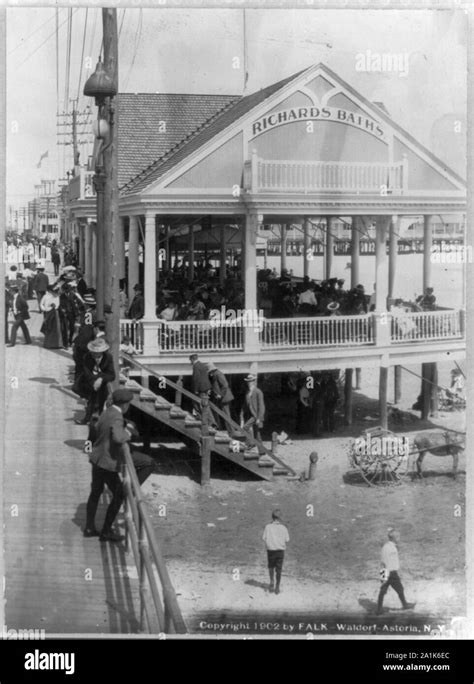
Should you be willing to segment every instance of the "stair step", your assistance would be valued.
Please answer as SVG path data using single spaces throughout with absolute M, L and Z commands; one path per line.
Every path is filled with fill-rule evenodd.
M 289 473 L 288 469 L 278 465 L 275 465 L 273 469 L 273 474 L 276 476 L 281 476 L 288 475 Z
M 215 438 L 215 442 L 221 444 L 228 444 L 231 440 L 231 439 L 228 435 L 224 434 L 216 433 Z
M 171 418 L 182 419 L 187 420 L 189 414 L 182 410 L 171 407 L 170 412 L 170 416 Z
M 244 451 L 243 454 L 244 460 L 248 461 L 251 460 L 258 460 L 259 458 L 259 454 L 255 452 Z
M 155 408 L 158 410 L 171 410 L 171 409 L 173 405 L 165 400 L 161 399 L 156 399 L 155 402 Z
M 258 460 L 258 465 L 261 467 L 272 467 L 275 465 L 275 461 L 267 456 L 261 456 Z
M 155 401 L 156 399 L 156 395 L 152 392 L 149 390 L 144 389 L 146 390 L 141 391 L 139 397 L 141 401 Z
M 199 420 L 190 420 L 186 418 L 185 422 L 185 426 L 188 427 L 201 427 L 203 423 Z M 180 415 L 176 417 L 185 417 L 185 413 L 184 415 Z M 172 414 L 172 417 L 174 417 L 174 414 Z

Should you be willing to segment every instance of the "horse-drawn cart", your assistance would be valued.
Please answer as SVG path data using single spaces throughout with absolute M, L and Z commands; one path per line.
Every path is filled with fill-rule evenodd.
M 402 475 L 411 475 L 411 478 L 422 477 L 422 463 L 426 453 L 442 457 L 453 456 L 453 477 L 456 478 L 459 455 L 465 450 L 465 433 L 452 430 L 428 431 L 417 433 L 412 441 L 407 437 L 401 437 L 386 429 L 379 426 L 364 430 L 360 437 L 353 440 L 349 453 L 349 461 L 352 470 L 357 472 L 369 486 L 400 484 Z

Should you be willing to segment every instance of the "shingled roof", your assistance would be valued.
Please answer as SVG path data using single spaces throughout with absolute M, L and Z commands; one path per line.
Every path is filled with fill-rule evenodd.
M 301 75 L 306 69 L 295 74 L 252 94 L 228 102 L 227 106 L 219 113 L 214 114 L 198 128 L 199 124 L 196 124 L 196 130 L 185 140 L 178 142 L 175 147 L 162 154 L 160 158 L 155 157 L 152 163 L 122 188 L 121 195 L 130 195 L 138 193 L 153 183 L 165 173 L 183 159 L 206 143 L 219 133 L 291 81 Z
M 119 187 L 123 186 L 151 164 L 159 159 L 203 124 L 231 103 L 240 98 L 235 95 L 169 94 L 161 93 L 120 93 L 118 97 L 119 177 Z M 163 131 L 159 131 L 159 122 L 164 122 Z

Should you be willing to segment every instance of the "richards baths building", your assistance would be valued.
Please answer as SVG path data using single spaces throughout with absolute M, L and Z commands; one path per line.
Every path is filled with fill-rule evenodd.
M 461 360 L 465 353 L 464 305 L 424 312 L 392 313 L 386 309 L 393 295 L 397 267 L 403 275 L 402 234 L 408 223 L 418 226 L 423 253 L 418 292 L 433 284 L 431 252 L 440 222 L 451 225 L 462 237 L 466 208 L 466 181 L 392 120 L 382 104 L 372 103 L 327 67 L 319 63 L 248 96 L 119 94 L 119 171 L 122 256 L 120 275 L 127 278 L 130 297 L 139 278 L 144 285 L 145 313 L 142 322 L 142 362 L 168 376 L 190 373 L 189 354 L 196 351 L 228 373 L 309 371 L 322 369 L 380 367 Z M 205 256 L 220 267 L 220 279 L 225 279 L 226 269 L 237 262 L 241 267 L 246 310 L 257 310 L 257 260 L 266 252 L 268 228 L 280 246 L 281 267 L 288 267 L 287 246 L 289 227 L 299 235 L 301 274 L 319 278 L 332 276 L 333 257 L 341 248 L 338 238 L 342 225 L 350 271 L 345 287 L 355 287 L 361 280 L 365 257 L 362 243 L 369 238 L 376 265 L 367 282 L 376 284 L 375 311 L 359 316 L 266 318 L 256 327 L 236 318 L 230 326 L 214 326 L 208 321 L 176 321 L 168 324 L 156 318 L 155 303 L 161 269 L 186 256 L 189 278 L 193 278 L 195 262 Z M 65 231 L 66 241 L 75 242 L 88 283 L 94 286 L 97 270 L 96 200 L 92 183 L 93 169 L 79 168 L 69 187 L 68 219 Z M 314 250 L 324 271 L 316 276 L 311 259 L 304 258 Z M 122 322 L 124 331 L 135 324 Z

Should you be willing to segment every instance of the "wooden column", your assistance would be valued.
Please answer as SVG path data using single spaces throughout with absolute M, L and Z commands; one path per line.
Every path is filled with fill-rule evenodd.
M 393 215 L 389 229 L 389 266 L 388 289 L 388 298 L 391 300 L 395 298 L 396 265 L 398 253 L 398 237 L 400 222 L 399 217 Z
M 145 302 L 144 319 L 152 319 L 156 318 L 156 229 L 155 214 L 147 211 L 145 221 L 145 241 L 144 264 L 144 292 Z
M 91 223 L 88 221 L 84 226 L 84 232 L 85 245 L 84 249 L 85 253 L 85 268 L 84 270 L 85 280 L 88 285 L 92 282 L 92 230 Z
M 128 295 L 130 303 L 131 303 L 135 294 L 133 287 L 139 283 L 139 250 L 138 227 L 138 217 L 132 214 L 129 218 L 129 234 L 128 257 Z
M 386 245 L 387 229 L 390 221 L 390 217 L 384 216 L 379 216 L 376 222 L 376 238 L 375 247 L 376 269 L 375 275 L 376 293 L 376 301 L 375 312 L 385 312 L 387 309 L 388 283 L 388 267 L 386 249 Z
M 333 256 L 334 243 L 333 230 L 334 217 L 326 216 L 326 234 L 325 257 L 325 270 L 324 277 L 327 281 L 331 277 Z
M 309 219 L 305 216 L 303 223 L 303 273 L 306 278 L 309 274 L 309 267 L 310 259 L 308 258 L 309 252 L 311 246 L 310 241 L 310 237 L 309 233 L 310 229 L 310 224 Z
M 352 398 L 353 394 L 352 390 L 353 370 L 352 368 L 346 368 L 345 371 L 344 399 L 344 407 L 345 425 L 352 425 Z
M 87 283 L 89 287 L 96 288 L 97 280 L 97 223 L 94 221 L 91 225 L 92 249 L 92 265 L 91 282 Z
M 361 222 L 358 216 L 352 216 L 351 237 L 351 289 L 356 287 L 360 282 L 360 234 L 360 226 Z
M 388 425 L 387 399 L 388 377 L 388 367 L 381 366 L 379 372 L 379 403 L 380 423 L 381 427 L 387 429 Z
M 194 224 L 189 225 L 189 245 L 188 243 L 189 251 L 188 277 L 190 281 L 194 280 Z
M 227 273 L 226 272 L 226 255 L 227 251 L 226 238 L 226 228 L 224 224 L 220 228 L 220 258 L 219 277 L 219 281 L 222 286 L 225 281 Z
M 287 257 L 286 253 L 287 249 L 287 224 L 280 224 L 281 236 L 281 273 L 287 266 Z
M 401 370 L 402 370 L 400 365 L 394 365 L 394 404 L 398 404 L 401 399 L 402 394 L 401 391 L 401 377 L 402 375 Z
M 246 214 L 245 231 L 245 248 L 244 252 L 245 256 L 243 275 L 245 279 L 245 309 L 257 312 L 256 250 L 256 239 L 258 224 L 258 216 L 252 213 Z M 245 351 L 250 352 L 259 350 L 259 333 L 255 326 L 246 326 L 244 331 L 245 337 Z
M 422 363 L 422 404 L 421 419 L 428 419 L 430 413 L 431 395 L 431 385 L 430 383 L 432 370 L 431 369 L 432 364 L 428 363 Z
M 156 275 L 155 281 L 159 283 L 160 277 L 160 272 L 167 260 L 166 257 L 166 249 L 163 245 L 165 244 L 161 241 L 162 235 L 162 230 L 163 226 L 159 223 L 155 223 L 156 230 L 155 237 L 155 253 Z M 163 259 L 163 252 L 159 251 L 162 249 L 165 250 L 165 259 Z
M 118 276 L 120 280 L 126 277 L 125 266 L 125 243 L 124 239 L 125 225 L 125 220 L 122 216 L 119 220 L 118 229 L 118 249 L 117 253 L 118 271 Z
M 431 287 L 432 280 L 431 263 L 432 235 L 433 216 L 429 215 L 424 215 L 424 230 L 423 232 L 424 236 L 423 259 L 423 292 L 429 287 Z

